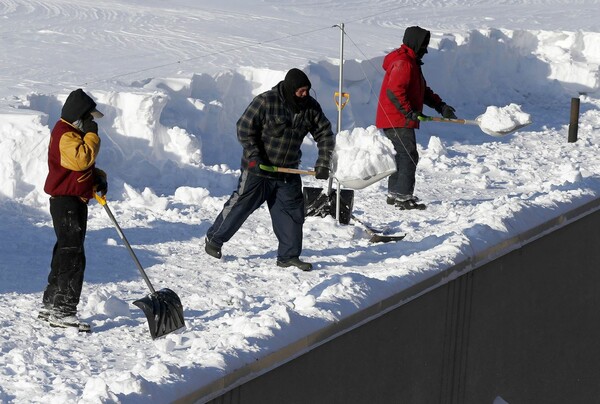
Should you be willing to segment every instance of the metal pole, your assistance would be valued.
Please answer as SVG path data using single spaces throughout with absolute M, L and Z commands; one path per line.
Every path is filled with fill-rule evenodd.
M 338 111 L 337 130 L 338 135 L 342 128 L 342 115 L 343 83 L 344 44 L 344 23 L 340 23 L 340 46 L 339 69 L 338 96 Z M 336 181 L 336 187 L 337 191 L 336 198 L 336 219 L 339 224 L 340 215 L 341 195 L 341 187 L 339 181 Z
M 572 143 L 577 141 L 578 127 L 579 114 L 580 104 L 580 98 L 571 98 L 571 102 L 570 121 L 568 135 L 568 143 Z

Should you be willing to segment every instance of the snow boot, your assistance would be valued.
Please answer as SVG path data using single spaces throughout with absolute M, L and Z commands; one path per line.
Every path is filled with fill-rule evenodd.
M 422 203 L 418 203 L 419 199 L 418 197 L 410 195 L 408 196 L 403 196 L 399 197 L 391 195 L 388 195 L 386 201 L 390 205 L 394 205 L 401 210 L 410 210 L 414 209 L 418 210 L 422 210 L 426 209 L 426 205 Z
M 37 318 L 42 321 L 48 321 L 49 318 L 52 312 L 52 309 L 47 307 L 44 307 L 39 310 Z
M 396 201 L 395 206 L 401 210 L 414 210 L 412 209 L 420 210 L 424 210 L 426 209 L 426 205 L 422 203 L 417 203 L 416 199 L 408 199 L 410 200 L 402 201 Z
M 277 266 L 282 267 L 287 267 L 294 266 L 302 270 L 303 271 L 311 271 L 312 269 L 312 264 L 303 261 L 296 257 L 285 261 L 277 260 Z
M 211 256 L 215 258 L 220 259 L 222 256 L 221 247 L 218 246 L 213 243 L 211 243 L 206 237 L 205 240 L 205 252 Z
M 80 332 L 91 332 L 91 326 L 87 323 L 83 322 L 75 315 L 60 315 L 56 313 L 51 313 L 48 318 L 48 322 L 52 327 L 69 328 L 76 328 Z

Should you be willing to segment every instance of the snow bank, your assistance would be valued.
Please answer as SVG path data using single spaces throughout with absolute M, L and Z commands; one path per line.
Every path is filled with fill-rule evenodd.
M 35 206 L 46 204 L 46 195 L 42 192 L 47 172 L 47 151 L 50 132 L 47 125 L 47 116 L 38 112 L 23 110 L 17 110 L 13 113 L 0 115 L 0 171 L 0 196 L 7 198 L 20 200 L 27 204 L 31 204 Z

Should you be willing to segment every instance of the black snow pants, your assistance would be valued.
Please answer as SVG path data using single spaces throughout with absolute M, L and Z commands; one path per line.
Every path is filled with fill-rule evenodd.
M 206 236 L 209 241 L 217 246 L 221 246 L 231 238 L 239 229 L 248 217 L 266 201 L 268 206 L 274 231 L 279 243 L 277 254 L 277 260 L 286 260 L 299 257 L 302 249 L 304 214 L 304 201 L 300 176 L 296 174 L 286 175 L 276 179 L 256 175 L 247 171 L 242 171 L 238 184 L 238 188 L 232 194 L 213 224 L 208 230 Z
M 50 197 L 50 211 L 57 240 L 53 250 L 50 273 L 48 277 L 48 284 L 43 296 L 44 307 L 51 308 L 62 315 L 72 315 L 76 314 L 82 288 L 86 261 L 84 247 L 84 242 L 87 225 L 88 206 L 78 197 L 68 196 Z

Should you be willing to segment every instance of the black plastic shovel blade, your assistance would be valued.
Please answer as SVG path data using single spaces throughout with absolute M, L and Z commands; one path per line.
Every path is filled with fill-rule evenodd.
M 183 312 L 183 308 L 180 299 L 175 292 L 167 288 L 159 290 L 133 302 L 133 304 L 139 307 L 145 314 L 147 318 L 150 332 L 152 339 L 158 338 L 184 327 L 185 326 Z
M 303 191 L 304 199 L 304 204 L 305 216 L 327 217 L 330 213 L 330 202 L 329 198 L 326 193 L 325 194 L 321 188 L 304 187 Z
M 329 215 L 336 217 L 336 210 L 337 190 L 334 190 L 329 196 L 319 188 L 305 187 L 303 190 L 305 216 L 314 216 L 325 217 Z M 347 190 L 345 189 L 340 191 L 340 216 L 339 220 L 341 224 L 348 224 L 352 215 L 354 195 L 354 190 Z

